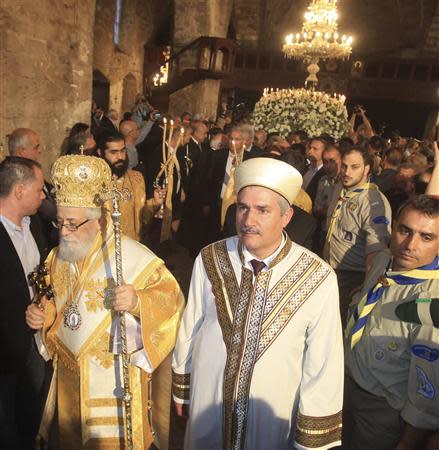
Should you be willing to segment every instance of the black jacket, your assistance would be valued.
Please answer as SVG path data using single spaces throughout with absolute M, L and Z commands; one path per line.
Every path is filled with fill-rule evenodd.
M 27 278 L 18 255 L 8 233 L 0 221 L 0 303 L 1 307 L 0 322 L 0 371 L 8 373 L 20 370 L 27 360 L 33 337 L 33 332 L 27 325 L 25 321 L 25 312 L 30 300 Z M 40 258 L 43 262 L 47 254 L 47 242 L 44 235 L 39 217 L 36 215 L 31 217 L 30 229 L 40 252 Z

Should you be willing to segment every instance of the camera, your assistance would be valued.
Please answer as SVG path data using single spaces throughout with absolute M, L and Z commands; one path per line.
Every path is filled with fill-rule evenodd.
M 159 120 L 162 116 L 162 114 L 158 111 L 156 111 L 152 113 L 152 119 L 155 120 Z
M 356 114 L 360 114 L 362 110 L 363 109 L 361 105 L 355 105 L 353 109 L 353 112 Z

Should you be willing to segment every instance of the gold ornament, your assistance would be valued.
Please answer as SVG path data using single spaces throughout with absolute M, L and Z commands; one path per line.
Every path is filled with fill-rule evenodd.
M 99 207 L 103 204 L 100 195 L 105 189 L 111 186 L 111 169 L 103 159 L 91 156 L 77 155 L 67 155 L 59 158 L 55 161 L 51 171 L 51 180 L 55 188 L 56 196 L 56 202 L 58 207 L 69 207 L 94 208 Z

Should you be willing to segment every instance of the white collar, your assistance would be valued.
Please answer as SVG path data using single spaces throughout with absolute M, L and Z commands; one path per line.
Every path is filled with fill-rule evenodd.
M 271 262 L 275 259 L 285 245 L 286 241 L 285 233 L 282 233 L 282 238 L 281 242 L 279 246 L 272 254 L 265 258 L 261 260 L 262 259 L 257 258 L 253 255 L 251 253 L 243 244 L 242 248 L 242 253 L 244 258 L 245 264 L 245 266 L 251 269 L 252 269 L 252 267 L 250 263 L 250 261 L 255 259 L 259 261 L 261 261 L 265 264 L 265 268 L 262 270 L 268 270 L 269 267 Z

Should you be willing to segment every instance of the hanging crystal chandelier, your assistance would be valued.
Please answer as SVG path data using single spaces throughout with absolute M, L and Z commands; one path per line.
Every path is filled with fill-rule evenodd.
M 318 65 L 319 60 L 332 59 L 345 59 L 349 57 L 352 51 L 352 37 L 344 35 L 340 36 L 337 30 L 337 23 L 338 15 L 336 6 L 337 0 L 312 0 L 305 15 L 305 20 L 301 33 L 286 35 L 283 51 L 287 57 L 304 60 L 305 62 L 310 63 L 307 68 L 309 75 L 305 83 L 311 82 L 314 87 L 318 80 L 316 75 L 320 69 Z

